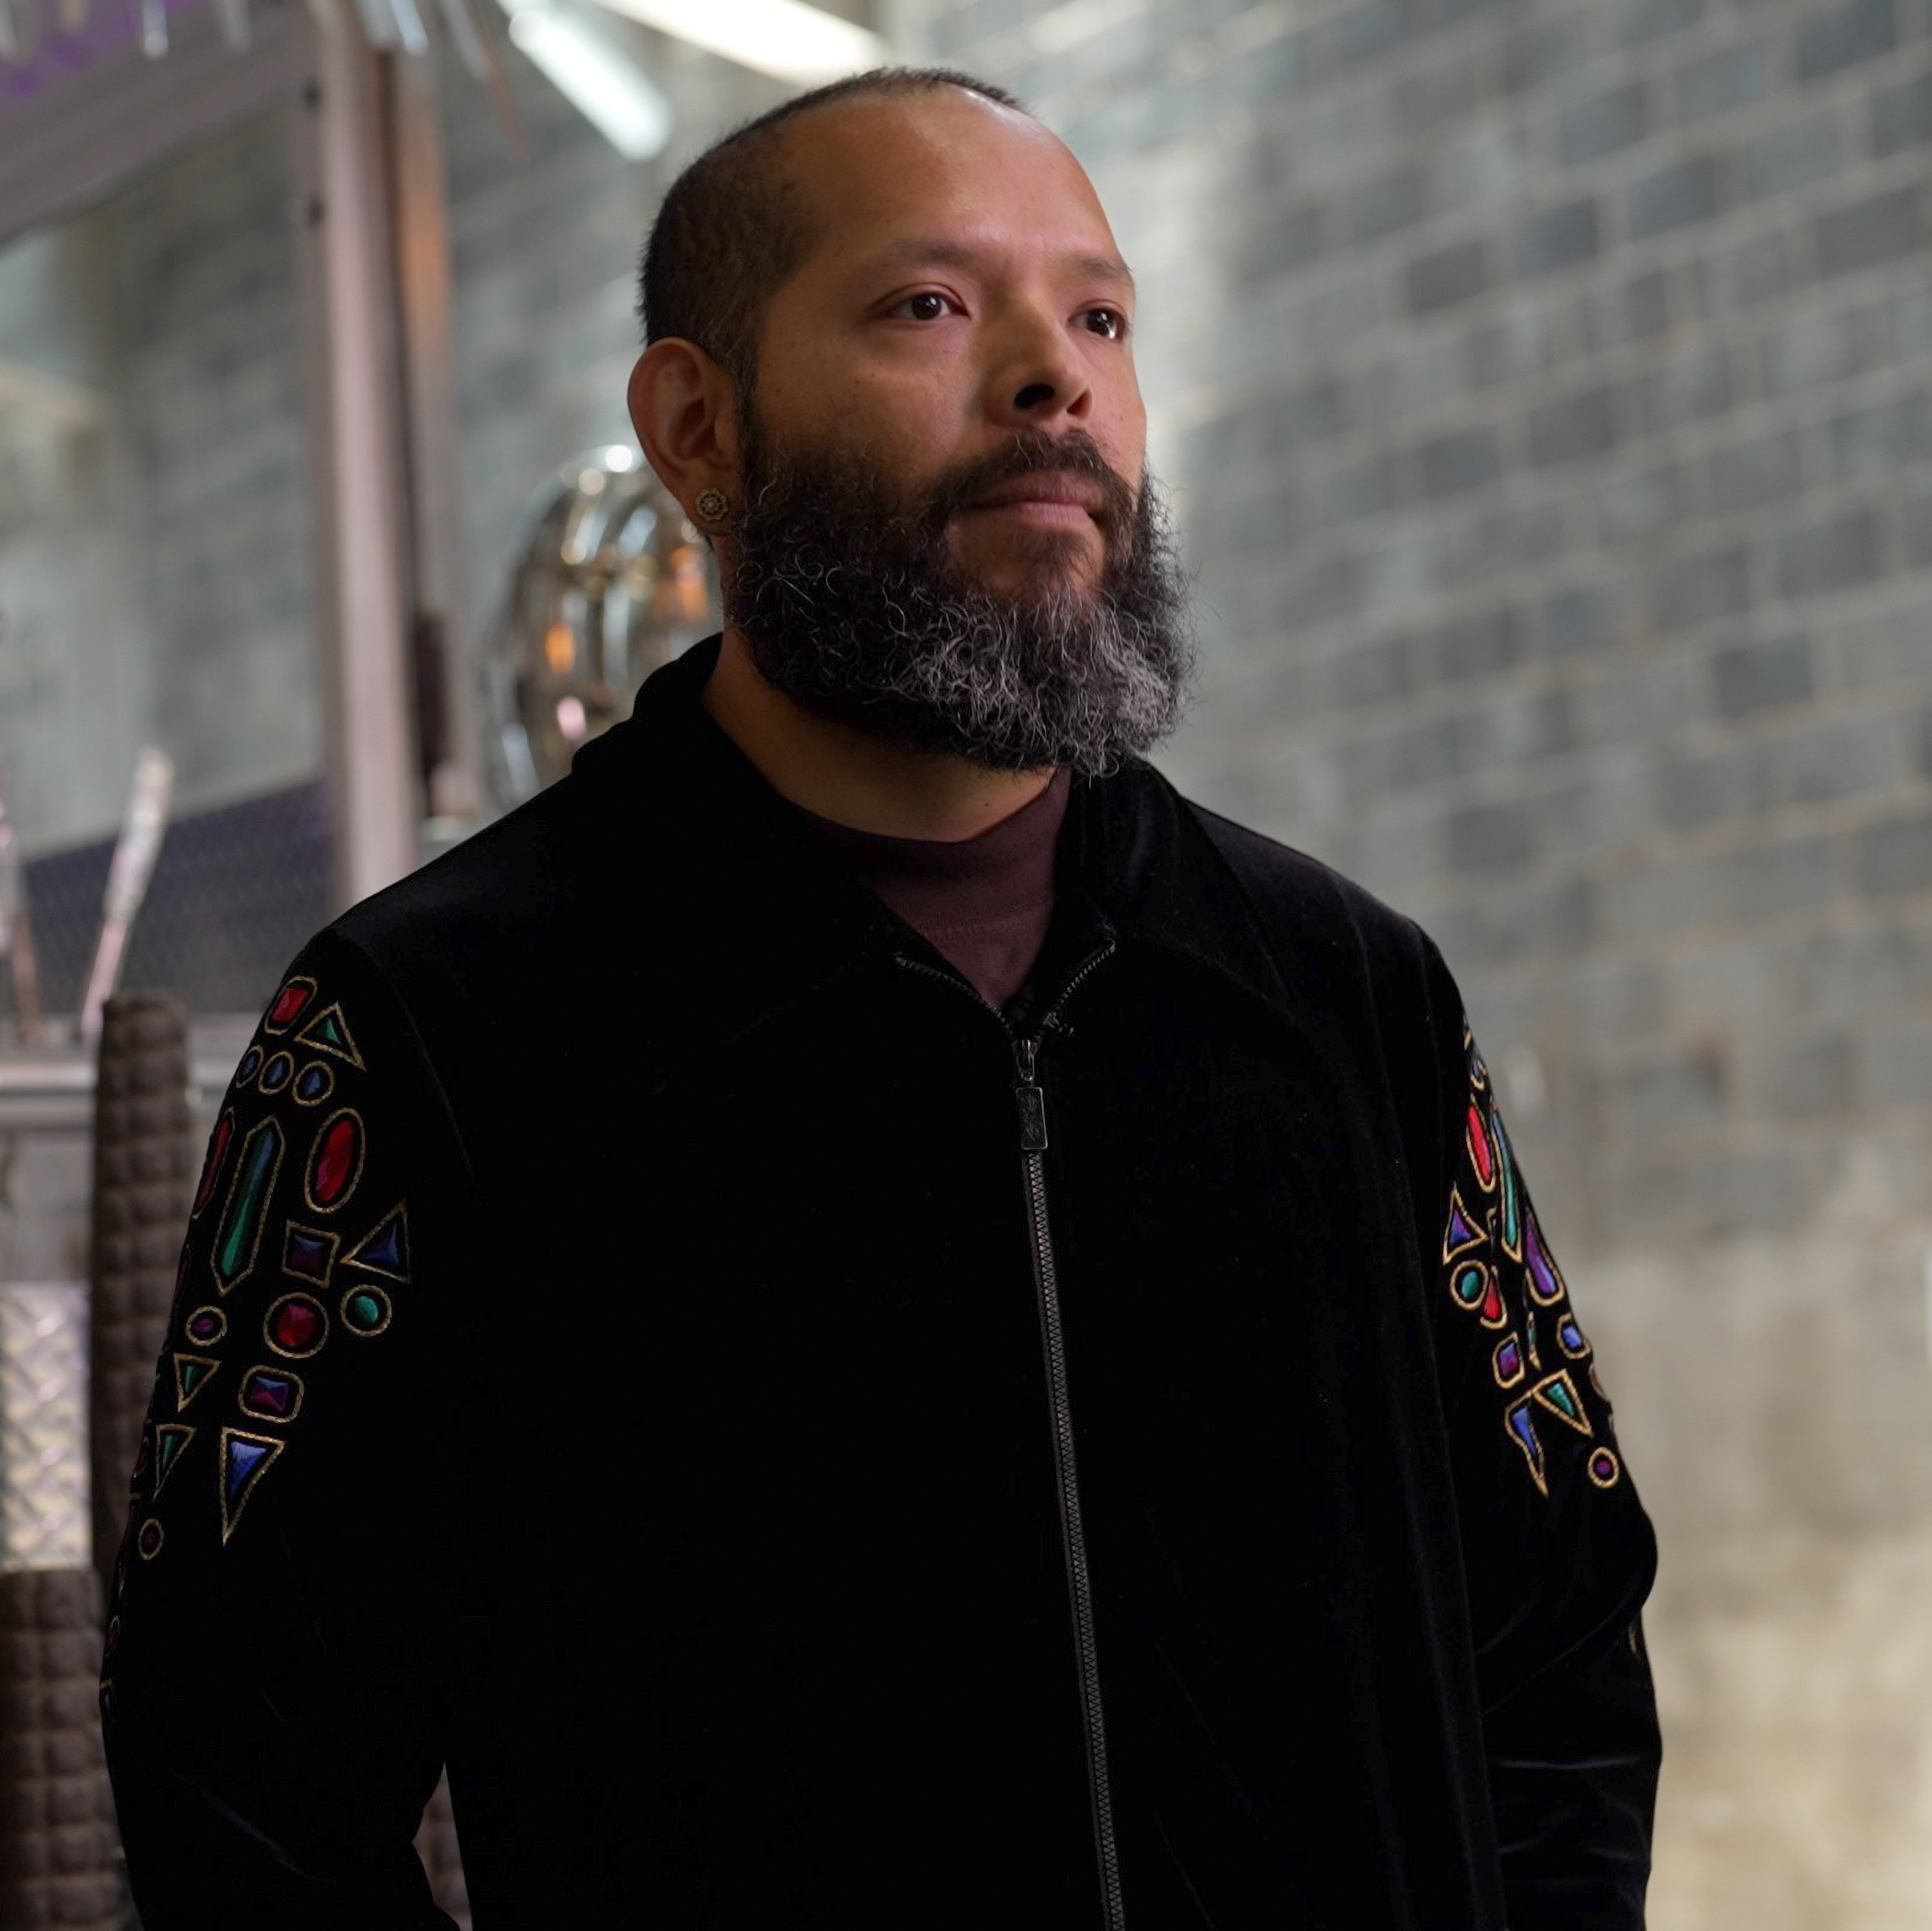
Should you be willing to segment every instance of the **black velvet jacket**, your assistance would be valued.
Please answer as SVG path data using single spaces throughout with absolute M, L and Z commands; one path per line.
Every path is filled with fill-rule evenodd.
M 337 922 L 297 960 L 241 1066 L 210 1145 L 134 1489 L 103 1669 L 106 1732 L 136 1896 L 148 1927 L 440 1925 L 410 1841 L 440 1765 L 448 1765 L 478 1927 L 1048 1925 L 1102 1931 L 1630 1931 L 1640 1924 L 1659 1741 L 1637 1621 L 1655 1552 L 1590 1359 L 1445 967 L 1420 931 L 1316 862 L 1186 802 L 1148 765 L 1072 788 L 1054 926 L 1031 985 L 998 1014 L 773 796 L 697 703 L 715 640 L 650 679 L 636 710 L 534 802 Z

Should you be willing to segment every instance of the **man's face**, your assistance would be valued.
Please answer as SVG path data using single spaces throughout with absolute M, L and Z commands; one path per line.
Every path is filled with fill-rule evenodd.
M 1144 415 L 1132 358 L 1132 289 L 1090 185 L 1064 146 L 1036 123 L 950 87 L 907 98 L 863 99 L 801 120 L 786 154 L 815 239 L 810 256 L 772 298 L 763 321 L 755 393 L 740 400 L 742 513 L 722 547 L 728 613 L 768 680 L 806 707 L 916 745 L 950 750 L 996 767 L 1110 769 L 1120 749 L 1143 749 L 1172 728 L 1190 658 L 1180 625 L 1182 586 L 1144 469 Z

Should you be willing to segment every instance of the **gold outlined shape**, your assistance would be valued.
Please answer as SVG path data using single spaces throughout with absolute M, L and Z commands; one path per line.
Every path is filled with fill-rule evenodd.
M 1594 1431 L 1568 1369 L 1560 1369 L 1546 1375 L 1530 1390 L 1530 1396 L 1538 1405 L 1583 1436 L 1593 1436 Z M 1558 1388 L 1570 1403 L 1568 1408 L 1546 1391 Z
M 165 1528 L 158 1516 L 150 1516 L 142 1523 L 135 1538 L 136 1553 L 142 1561 L 152 1561 L 160 1552 L 164 1543 Z M 154 1531 L 152 1547 L 146 1546 L 150 1529 Z
M 360 1112 L 352 1107 L 343 1107 L 328 1116 L 320 1126 L 303 1169 L 303 1196 L 310 1211 L 319 1214 L 337 1212 L 350 1200 L 358 1186 L 365 1164 L 368 1148 L 366 1129 Z M 326 1143 L 338 1123 L 345 1119 L 352 1121 L 355 1129 L 355 1153 L 353 1163 L 348 1176 L 334 1200 L 326 1206 L 316 1199 L 313 1188 L 314 1171 Z
M 344 1294 L 338 1313 L 344 1327 L 349 1333 L 366 1339 L 386 1333 L 393 1318 L 393 1307 L 390 1298 L 382 1289 L 371 1282 L 352 1285 Z M 349 1310 L 351 1303 L 361 1294 L 372 1297 L 380 1306 L 380 1318 L 374 1325 L 364 1326 L 350 1318 Z
M 194 1309 L 183 1323 L 183 1335 L 194 1346 L 212 1348 L 218 1345 L 226 1336 L 228 1324 L 225 1311 L 215 1303 L 208 1303 Z M 213 1316 L 218 1324 L 217 1331 L 211 1336 L 203 1336 L 194 1333 L 194 1324 L 208 1315 Z
M 1558 1311 L 1553 1315 L 1558 1347 L 1565 1356 L 1574 1360 L 1585 1359 L 1593 1354 L 1592 1345 L 1581 1328 L 1572 1309 L 1566 1307 Z M 1570 1346 L 1565 1334 L 1566 1327 L 1575 1333 L 1580 1345 L 1574 1348 Z
M 237 1156 L 226 1201 L 209 1252 L 210 1270 L 223 1298 L 252 1273 L 259 1256 L 262 1232 L 267 1220 L 268 1201 L 277 1184 L 286 1150 L 286 1142 L 278 1122 L 272 1117 L 259 1120 L 243 1140 Z M 251 1147 L 263 1136 L 272 1136 L 274 1147 L 274 1157 L 262 1180 L 252 1217 L 254 1231 L 247 1254 L 231 1278 L 223 1279 L 219 1255 L 229 1236 L 238 1192 L 248 1167 Z
M 190 1220 L 197 1219 L 212 1200 L 221 1167 L 232 1144 L 237 1121 L 233 1107 L 224 1110 L 212 1132 L 202 1173 L 190 1213 Z
M 308 1360 L 320 1351 L 327 1340 L 329 1327 L 329 1314 L 316 1297 L 306 1293 L 290 1293 L 279 1297 L 270 1306 L 264 1317 L 264 1339 L 270 1349 L 285 1360 Z M 283 1306 L 293 1302 L 302 1302 L 314 1309 L 320 1318 L 320 1325 L 312 1345 L 298 1350 L 286 1348 L 275 1339 L 274 1330 L 276 1315 Z
M 280 1425 L 292 1422 L 298 1417 L 305 1396 L 305 1388 L 301 1377 L 292 1370 L 272 1364 L 260 1363 L 251 1366 L 244 1377 L 236 1399 L 239 1412 L 251 1419 Z M 290 1384 L 293 1393 L 292 1404 L 285 1414 L 250 1405 L 248 1397 L 249 1385 L 257 1375 L 265 1375 Z
M 155 1429 L 154 1474 L 152 1495 L 158 1499 L 165 1482 L 197 1431 L 196 1426 L 178 1423 L 158 1425 Z
M 321 1105 L 333 1096 L 334 1087 L 334 1072 L 325 1060 L 319 1059 L 309 1061 L 298 1071 L 291 1088 L 291 1096 L 296 1105 L 309 1108 Z M 322 1074 L 325 1081 L 320 1090 L 312 1096 L 305 1096 L 301 1089 L 313 1072 Z
M 218 1358 L 203 1357 L 181 1351 L 172 1354 L 177 1413 L 182 1413 L 212 1381 L 223 1364 Z M 189 1379 L 188 1372 L 190 1368 L 206 1370 Z
M 399 1201 L 390 1211 L 382 1216 L 370 1232 L 342 1258 L 342 1264 L 404 1285 L 410 1284 L 410 1246 L 406 1201 Z M 399 1267 L 392 1267 L 368 1258 L 368 1251 L 393 1225 L 397 1231 L 397 1243 L 400 1258 Z
M 226 1544 L 263 1476 L 278 1458 L 286 1444 L 281 1439 L 260 1435 L 226 1426 L 221 1431 L 217 1468 L 223 1543 Z M 262 1458 L 246 1475 L 233 1492 L 232 1502 L 229 1473 L 233 1445 L 239 1441 L 262 1448 L 265 1452 Z
M 263 1067 L 259 1084 L 259 1090 L 265 1095 L 273 1095 L 284 1090 L 294 1077 L 295 1065 L 292 1055 L 286 1051 L 280 1051 L 270 1057 Z M 278 1063 L 286 1069 L 280 1078 L 271 1085 L 268 1075 Z
M 1485 1228 L 1466 1211 L 1457 1187 L 1452 1185 L 1449 1212 L 1445 1222 L 1442 1258 L 1444 1265 L 1452 1264 L 1461 1256 L 1486 1243 L 1490 1237 Z M 1450 1243 L 1458 1219 L 1471 1230 L 1470 1237 L 1454 1246 Z
M 1450 1295 L 1458 1307 L 1468 1312 L 1478 1312 L 1488 1297 L 1493 1280 L 1492 1271 L 1486 1262 L 1478 1260 L 1464 1261 L 1453 1269 L 1450 1280 Z M 1472 1274 L 1477 1278 L 1478 1290 L 1472 1296 L 1465 1297 L 1459 1284 Z
M 260 1042 L 250 1043 L 238 1063 L 232 1083 L 234 1090 L 244 1090 L 254 1084 L 265 1062 L 266 1054 Z
M 366 1069 L 364 1060 L 355 1044 L 339 1002 L 332 1002 L 314 1016 L 296 1036 L 295 1043 L 329 1055 L 359 1071 Z M 332 1021 L 336 1038 L 320 1036 Z
M 1534 1215 L 1526 1202 L 1522 1214 L 1523 1263 L 1527 1291 L 1538 1306 L 1552 1307 L 1565 1298 L 1568 1291 L 1564 1274 Z M 1554 1286 L 1547 1293 L 1543 1291 L 1532 1256 L 1540 1255 L 1549 1270 Z
M 1586 1472 L 1592 1484 L 1600 1489 L 1607 1489 L 1614 1486 L 1621 1477 L 1622 1471 L 1620 1462 L 1612 1450 L 1600 1445 L 1586 1459 Z M 1606 1464 L 1608 1468 L 1600 1470 L 1600 1464 Z
M 1496 1150 L 1484 1110 L 1472 1096 L 1465 1115 L 1464 1140 L 1471 1168 L 1482 1195 L 1494 1194 L 1498 1183 L 1500 1165 Z M 1488 1156 L 1489 1177 L 1485 1180 L 1483 1171 L 1484 1162 L 1478 1153 L 1478 1135 Z
M 1501 1198 L 1502 1226 L 1498 1243 L 1511 1260 L 1520 1262 L 1523 1257 L 1523 1233 L 1526 1216 L 1521 1179 L 1499 1109 L 1492 1108 L 1490 1116 L 1492 1138 L 1498 1154 L 1498 1177 L 1502 1190 Z M 1515 1224 L 1515 1238 L 1513 1243 L 1509 1237 L 1509 1222 L 1513 1215 Z
M 338 1233 L 308 1227 L 291 1219 L 286 1225 L 281 1264 L 285 1276 L 310 1283 L 326 1291 L 328 1288 L 342 1236 Z M 296 1238 L 298 1234 L 326 1243 L 327 1251 L 319 1273 L 310 1272 L 293 1258 Z
M 1502 1420 L 1505 1435 L 1523 1455 L 1531 1477 L 1540 1492 L 1546 1497 L 1548 1493 L 1544 1452 L 1535 1429 L 1530 1396 L 1526 1396 L 1507 1408 Z
M 265 1012 L 261 1030 L 273 1037 L 284 1034 L 301 1018 L 317 991 L 317 981 L 305 975 L 292 975 L 282 984 Z M 304 988 L 304 997 L 286 1019 L 277 1023 L 272 1016 L 284 997 L 297 986 Z
M 1492 1357 L 1492 1375 L 1498 1387 L 1505 1390 L 1514 1387 L 1523 1380 L 1527 1371 L 1524 1351 L 1520 1339 L 1513 1331 L 1496 1343 Z M 1514 1373 L 1505 1374 L 1503 1363 L 1504 1351 L 1512 1347 L 1515 1348 L 1515 1367 Z

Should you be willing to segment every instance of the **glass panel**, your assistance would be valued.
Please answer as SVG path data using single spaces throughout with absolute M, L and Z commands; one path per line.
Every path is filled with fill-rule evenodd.
M 286 130 L 279 115 L 241 122 L 86 211 L 0 247 L 0 776 L 25 855 L 49 1010 L 76 1006 L 99 918 L 108 844 L 126 807 L 137 749 L 152 743 L 173 760 L 173 817 L 128 959 L 124 983 L 176 988 L 200 1006 L 252 1006 L 285 955 L 327 914 L 327 838 L 319 782 L 322 758 L 311 625 L 309 494 Z

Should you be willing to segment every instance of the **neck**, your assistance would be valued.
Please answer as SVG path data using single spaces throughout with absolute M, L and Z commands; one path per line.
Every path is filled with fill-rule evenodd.
M 854 727 L 815 717 L 777 691 L 758 673 L 742 635 L 728 626 L 716 665 L 700 694 L 704 709 L 777 792 L 796 805 L 838 823 L 874 834 L 947 842 L 971 839 L 1040 796 L 1054 776 L 1054 771 L 996 772 L 950 754 L 904 747 L 870 736 Z

